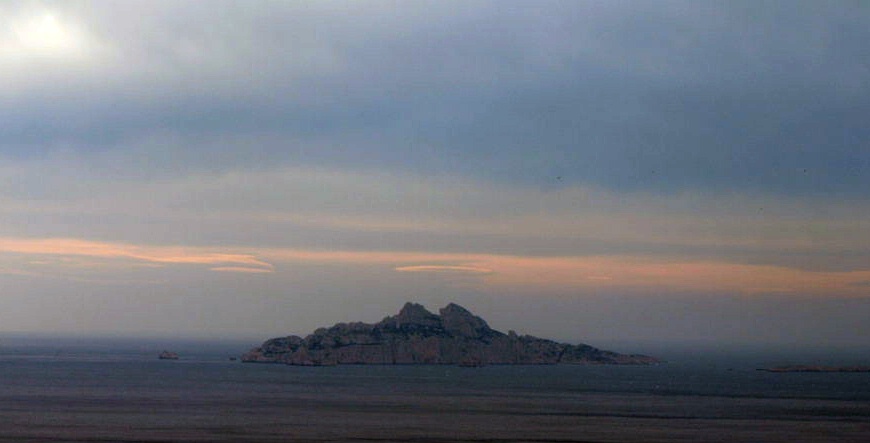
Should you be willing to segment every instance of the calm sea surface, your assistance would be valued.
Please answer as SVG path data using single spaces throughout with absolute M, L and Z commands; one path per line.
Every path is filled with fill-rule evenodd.
M 162 361 L 155 358 L 165 345 L 143 341 L 0 338 L 0 441 L 28 442 L 121 441 L 271 442 L 286 441 L 551 441 L 574 442 L 621 441 L 870 441 L 870 373 L 778 374 L 755 371 L 759 367 L 781 364 L 867 364 L 867 353 L 770 353 L 695 351 L 665 352 L 668 363 L 651 367 L 587 366 L 497 366 L 478 368 L 443 366 L 348 366 L 313 368 L 244 364 L 228 359 L 243 352 L 249 344 L 177 343 L 170 349 L 182 355 L 179 361 Z

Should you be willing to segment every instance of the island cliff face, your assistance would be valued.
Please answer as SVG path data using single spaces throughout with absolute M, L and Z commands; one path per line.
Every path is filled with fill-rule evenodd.
M 639 355 L 626 355 L 598 349 L 584 344 L 576 345 L 565 344 L 526 335 L 520 336 L 511 331 L 507 334 L 491 329 L 484 320 L 454 303 L 444 307 L 437 316 L 418 304 L 407 303 L 397 315 L 388 317 L 376 324 L 356 323 L 340 323 L 328 328 L 320 328 L 306 337 L 291 336 L 271 339 L 242 356 L 242 362 L 275 363 L 312 366 L 346 364 L 447 364 L 472 366 L 506 364 L 651 364 L 659 362 L 655 358 Z

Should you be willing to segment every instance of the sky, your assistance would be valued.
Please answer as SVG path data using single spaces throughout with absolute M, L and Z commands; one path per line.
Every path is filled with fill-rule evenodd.
M 591 344 L 659 342 L 868 346 L 870 297 L 870 8 L 866 2 L 516 1 L 81 1 L 0 2 L 0 333 L 266 339 L 345 321 L 378 321 L 413 300 L 434 311 L 452 301 L 472 310 L 498 329 Z

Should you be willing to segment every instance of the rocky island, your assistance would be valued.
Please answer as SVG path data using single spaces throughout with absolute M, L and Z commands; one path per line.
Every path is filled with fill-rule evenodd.
M 644 365 L 658 363 L 656 358 L 640 355 L 627 355 L 599 349 L 585 344 L 571 345 L 526 335 L 518 335 L 512 331 L 506 334 L 490 328 L 484 320 L 458 305 L 452 303 L 441 309 L 437 316 L 418 304 L 407 303 L 397 315 L 388 317 L 377 323 L 340 323 L 328 328 L 319 328 L 307 337 L 291 336 L 270 339 L 240 357 L 245 362 L 315 366 L 349 364 L 421 364 L 473 366 L 523 364 L 603 364 Z

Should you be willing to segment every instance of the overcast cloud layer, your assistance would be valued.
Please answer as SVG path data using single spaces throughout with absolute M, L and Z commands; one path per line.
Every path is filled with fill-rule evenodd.
M 26 156 L 67 149 L 87 155 L 108 151 L 132 151 L 145 142 L 182 144 L 185 152 L 172 156 L 148 147 L 143 155 L 154 169 L 262 167 L 277 164 L 310 164 L 464 174 L 505 181 L 545 184 L 552 180 L 634 190 L 731 189 L 792 194 L 856 194 L 869 184 L 864 146 L 868 133 L 868 8 L 858 3 L 828 5 L 812 2 L 715 4 L 690 2 L 630 3 L 533 2 L 465 3 L 218 2 L 208 6 L 179 2 L 55 3 L 5 4 L 3 113 L 2 150 L 10 156 Z M 30 27 L 51 28 L 42 14 L 48 14 L 66 43 L 30 42 L 20 36 Z
M 499 326 L 570 339 L 684 339 L 690 330 L 705 340 L 856 342 L 870 331 L 855 312 L 868 312 L 870 280 L 870 128 L 870 9 L 862 3 L 780 2 L 208 2 L 62 2 L 0 3 L 0 313 L 0 330 L 97 332 L 118 334 L 255 335 L 297 332 L 340 320 L 377 320 L 411 299 L 438 305 L 453 301 L 475 308 Z M 620 332 L 600 328 L 609 321 L 626 323 Z

